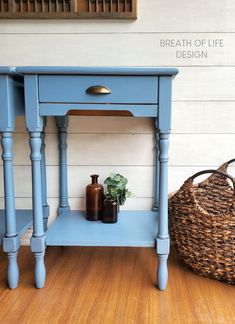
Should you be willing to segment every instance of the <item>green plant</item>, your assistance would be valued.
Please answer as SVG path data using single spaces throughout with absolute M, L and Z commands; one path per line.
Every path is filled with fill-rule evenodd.
M 117 174 L 111 173 L 109 177 L 105 179 L 104 183 L 106 186 L 105 191 L 105 195 L 107 198 L 111 198 L 117 201 L 120 205 L 124 205 L 126 198 L 132 197 L 132 193 L 126 188 L 128 181 L 125 177 L 120 174 Z

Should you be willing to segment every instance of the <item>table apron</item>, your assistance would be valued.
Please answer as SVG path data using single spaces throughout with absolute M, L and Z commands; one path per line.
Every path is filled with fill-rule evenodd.
M 98 111 L 102 110 L 103 111 L 126 111 L 130 112 L 133 116 L 138 117 L 158 117 L 158 105 L 153 104 L 145 105 L 139 104 L 141 105 L 125 104 L 84 104 L 78 103 L 80 104 L 69 103 L 63 104 L 65 103 L 39 103 L 40 116 L 62 116 L 66 115 L 69 111 L 74 110 L 85 110 L 90 111 L 88 110 Z

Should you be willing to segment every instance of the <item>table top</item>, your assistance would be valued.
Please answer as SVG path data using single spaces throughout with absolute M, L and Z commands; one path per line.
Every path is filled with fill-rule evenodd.
M 17 74 L 15 70 L 15 67 L 5 66 L 0 66 L 0 74 L 11 74 L 15 75 Z
M 178 69 L 169 67 L 157 67 L 153 66 L 145 67 L 121 67 L 123 66 L 117 67 L 90 67 L 68 66 L 23 66 L 21 67 L 16 67 L 16 72 L 20 74 L 69 74 L 92 75 L 147 75 L 145 76 L 153 75 L 172 76 L 178 74 Z
M 0 66 L 0 75 L 5 76 L 11 76 L 14 80 L 15 81 L 19 81 L 22 85 L 23 83 L 23 76 L 20 74 L 16 72 L 16 67 L 8 66 Z

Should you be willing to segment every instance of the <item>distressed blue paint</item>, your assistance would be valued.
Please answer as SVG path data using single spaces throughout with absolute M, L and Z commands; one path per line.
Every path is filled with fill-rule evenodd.
M 16 71 L 16 68 L 15 67 L 5 66 L 0 66 L 0 74 L 4 74 L 9 75 L 7 74 L 14 75 L 18 75 Z
M 159 155 L 160 168 L 159 181 L 159 209 L 158 232 L 156 240 L 158 258 L 157 281 L 158 288 L 161 290 L 165 290 L 166 288 L 168 275 L 167 262 L 170 247 L 169 244 L 168 221 L 168 165 L 169 135 L 171 127 L 171 111 L 172 79 L 168 76 L 159 76 L 159 106 L 158 123 L 157 127 L 159 128 L 159 150 L 160 148 Z
M 35 274 L 35 284 L 37 288 L 43 288 L 45 283 L 46 275 L 45 263 L 44 262 L 45 251 L 41 252 L 34 253 L 35 257 L 35 270 L 34 268 Z
M 35 248 L 34 242 L 41 242 L 45 242 L 45 239 L 43 223 L 43 217 L 42 194 L 42 187 L 41 164 L 41 132 L 30 132 L 30 144 L 31 152 L 30 157 L 32 164 L 32 180 L 33 186 L 32 190 L 33 202 L 33 234 L 31 240 L 31 250 L 34 254 L 35 258 L 35 281 L 36 287 L 40 288 L 43 287 L 45 280 L 45 267 L 44 262 L 45 246 L 42 244 L 41 248 Z M 37 122 L 34 126 L 38 127 Z
M 14 197 L 14 187 L 13 164 L 12 165 L 13 158 L 13 134 L 10 132 L 2 132 L 2 138 L 1 142 L 2 146 L 2 153 L 4 181 L 4 192 L 5 214 L 6 218 L 5 222 L 6 230 L 5 228 L 6 236 L 13 236 L 17 235 L 16 228 L 15 206 Z
M 15 80 L 14 83 L 14 95 L 13 102 L 15 109 L 15 114 L 16 116 L 20 116 L 25 114 L 24 93 L 24 89 L 23 82 L 22 82 Z
M 159 206 L 159 218 L 156 212 L 121 212 L 118 224 L 102 224 L 98 222 L 87 222 L 82 212 L 70 212 L 68 207 L 66 141 L 67 136 L 66 131 L 67 126 L 63 125 L 63 119 L 57 118 L 57 123 L 59 127 L 60 155 L 60 215 L 47 233 L 46 245 L 89 245 L 112 246 L 152 246 L 157 242 L 158 266 L 158 287 L 162 290 L 166 289 L 167 277 L 167 260 L 169 252 L 168 217 L 168 158 L 169 136 L 171 120 L 171 90 L 172 76 L 178 73 L 178 69 L 170 68 L 144 67 L 93 68 L 69 67 L 20 67 L 15 70 L 25 76 L 26 121 L 28 129 L 31 133 L 31 142 L 32 156 L 37 156 L 40 152 L 38 148 L 39 142 L 33 150 L 33 137 L 38 137 L 42 128 L 42 116 L 64 116 L 69 110 L 107 110 L 130 111 L 135 117 L 154 117 L 156 121 L 156 146 L 159 150 L 156 155 L 155 209 Z M 33 197 L 37 202 L 34 206 L 34 231 L 39 230 L 40 235 L 35 235 L 37 239 L 33 237 L 31 246 L 36 258 L 35 274 L 37 287 L 43 286 L 45 278 L 44 257 L 44 236 L 42 232 L 42 201 L 37 197 L 37 192 L 41 190 L 41 170 L 36 165 L 36 160 L 32 158 L 33 166 Z M 87 95 L 86 88 L 92 85 L 101 85 L 113 87 L 113 95 L 97 96 Z M 130 83 L 124 83 L 128 79 Z
M 49 206 L 47 202 L 47 190 L 46 173 L 46 169 L 45 150 L 45 129 L 47 121 L 46 117 L 45 116 L 43 123 L 43 130 L 41 134 L 41 139 L 42 143 L 41 148 L 41 164 L 42 184 L 42 195 L 43 215 L 43 223 L 44 231 L 48 230 L 47 229 L 48 218 L 50 213 L 49 208 Z
M 17 235 L 13 236 L 7 236 L 9 237 L 5 236 L 3 238 L 3 243 L 2 241 L 3 247 L 4 252 L 9 253 L 7 252 L 18 251 L 19 247 L 20 247 L 20 243 L 19 236 Z
M 158 236 L 162 238 L 167 238 L 168 236 L 168 201 L 165 196 L 168 196 L 168 160 L 169 138 L 169 134 L 160 134 L 159 144 L 160 146 L 160 153 L 159 157 L 160 163 L 160 186 L 159 207 L 160 212 L 159 225 L 159 231 Z
M 47 221 L 49 210 L 47 203 L 46 180 L 46 176 L 44 152 L 44 143 L 41 148 L 42 143 L 41 136 L 44 141 L 44 136 L 42 132 L 45 126 L 43 117 L 41 117 L 39 113 L 38 92 L 38 77 L 33 75 L 24 77 L 25 105 L 26 125 L 28 130 L 30 133 L 30 143 L 31 153 L 30 157 L 32 165 L 32 181 L 33 189 L 32 187 L 33 205 L 33 234 L 31 240 L 31 249 L 34 254 L 35 260 L 35 281 L 36 287 L 40 288 L 43 287 L 45 280 L 45 267 L 44 263 L 45 245 L 45 239 L 44 230 L 47 226 Z M 41 248 L 35 250 L 34 244 L 35 240 L 38 242 L 38 240 L 42 242 Z
M 43 219 L 42 196 L 42 192 L 41 169 L 41 141 L 40 132 L 31 132 L 30 135 L 30 140 L 29 140 L 31 152 L 30 157 L 32 164 L 32 174 L 33 186 L 32 190 L 33 196 L 33 213 L 34 231 L 33 236 L 38 237 L 44 235 L 43 224 Z
M 158 127 L 160 132 L 163 133 L 170 133 L 171 129 L 171 113 L 172 93 L 172 78 L 168 76 L 160 76 L 159 79 L 159 106 L 158 123 Z
M 158 257 L 158 261 L 157 278 L 157 287 L 162 291 L 166 289 L 168 277 L 168 270 L 167 263 L 168 255 L 163 255 L 159 254 Z
M 5 75 L 0 75 L 0 128 L 1 132 L 9 132 L 14 131 L 15 127 L 15 109 L 13 103 L 13 92 L 14 90 L 12 77 Z
M 155 203 L 153 207 L 153 211 L 158 211 L 159 209 L 159 180 L 160 170 L 159 153 L 159 136 L 158 123 L 158 119 L 156 119 L 155 122 L 155 128 L 156 126 L 155 133 L 155 143 L 156 147 L 155 154 L 155 179 L 154 184 L 155 190 L 155 194 L 154 199 L 155 197 Z
M 37 76 L 31 75 L 27 76 L 25 76 L 24 80 L 25 102 L 26 125 L 29 132 L 33 131 L 37 132 L 41 132 L 43 128 L 43 119 L 40 115 L 39 111 L 38 94 L 38 80 Z
M 7 272 L 8 282 L 9 288 L 13 289 L 17 288 L 18 284 L 19 276 L 19 272 L 17 260 L 18 251 L 14 251 L 16 252 L 9 252 L 8 255 L 8 267 Z
M 32 222 L 32 212 L 24 210 L 15 210 L 14 193 L 13 164 L 13 133 L 15 129 L 15 117 L 18 115 L 25 115 L 24 102 L 24 89 L 23 78 L 15 73 L 15 68 L 7 67 L 0 67 L 0 131 L 2 134 L 2 151 L 4 182 L 4 190 L 5 210 L 0 212 L 0 236 L 3 246 L 3 250 L 7 253 L 8 259 L 8 269 L 7 273 L 8 277 L 8 283 L 10 288 L 16 288 L 18 283 L 19 274 L 17 262 L 17 255 L 20 244 L 19 241 L 19 235 L 26 231 L 28 227 Z M 42 162 L 42 177 L 44 174 L 44 162 Z M 47 209 L 44 214 L 49 215 L 49 210 Z M 44 147 L 42 147 L 42 152 L 43 154 Z M 44 198 L 46 194 L 44 191 Z M 46 185 L 44 180 L 43 183 Z
M 23 78 L 17 78 L 10 75 L 5 75 L 0 73 L 0 129 L 3 133 L 3 131 L 14 131 L 15 125 L 15 115 L 24 115 L 24 101 Z
M 178 74 L 178 69 L 174 68 L 166 67 L 123 67 L 96 67 L 62 66 L 26 66 L 22 67 L 17 67 L 15 71 L 19 74 L 44 74 L 59 75 L 57 74 L 66 75 L 76 74 L 81 75 L 132 75 L 139 76 L 146 75 L 144 76 L 153 75 L 157 76 L 160 75 L 167 75 L 172 76 Z
M 33 236 L 32 236 L 30 240 L 31 248 L 32 252 L 36 253 L 40 253 L 40 252 L 45 250 L 46 247 L 45 242 L 45 235 L 43 235 L 39 237 Z
M 40 116 L 63 116 L 67 114 L 71 110 L 82 110 L 87 111 L 91 110 L 98 111 L 96 110 L 109 111 L 129 111 L 133 116 L 138 117 L 157 117 L 158 111 L 158 105 L 143 105 L 145 104 L 138 105 L 133 105 L 127 104 L 123 105 L 113 104 L 72 104 L 59 104 L 54 103 L 52 104 L 40 104 Z
M 60 173 L 59 171 L 60 179 L 59 189 L 60 191 L 60 201 L 59 205 L 58 214 L 59 214 L 64 211 L 69 211 L 70 207 L 68 201 L 68 190 L 67 169 L 67 134 L 68 120 L 68 116 L 64 116 L 66 117 L 57 117 L 56 120 L 57 125 L 58 129 L 59 149 L 59 161 Z
M 164 290 L 166 286 L 167 282 L 167 260 L 169 252 L 169 245 L 168 222 L 168 161 L 169 139 L 169 134 L 159 133 L 159 150 L 160 148 L 159 157 L 160 164 L 159 185 L 159 213 L 158 226 L 157 243 L 158 265 L 158 286 L 160 290 Z
M 68 212 L 63 212 L 51 226 L 46 235 L 46 245 L 79 246 L 138 246 L 153 247 L 155 243 L 155 239 L 157 232 L 157 213 L 150 211 L 120 211 L 118 218 L 118 222 L 115 224 L 105 224 L 100 221 L 94 222 L 88 222 L 85 218 L 85 211 L 70 211 Z
M 15 201 L 14 203 L 14 187 L 13 166 L 12 162 L 13 158 L 13 136 L 12 132 L 2 132 L 2 138 L 1 142 L 2 146 L 2 154 L 4 177 L 4 192 L 5 214 L 5 236 L 3 239 L 3 249 L 6 253 L 8 258 L 8 268 L 7 272 L 8 280 L 8 284 L 10 288 L 16 288 L 18 284 L 19 271 L 17 261 L 17 255 L 19 248 L 19 240 L 16 228 Z
M 160 185 L 159 206 L 159 216 L 160 214 L 159 220 L 158 237 L 162 239 L 168 238 L 168 198 L 168 185 L 168 160 L 169 138 L 169 134 L 162 134 L 160 133 L 159 143 L 160 151 L 159 157 L 160 163 Z
M 18 284 L 19 274 L 17 260 L 17 256 L 20 245 L 19 238 L 19 232 L 26 230 L 29 223 L 28 212 L 25 218 L 20 212 L 16 213 L 19 217 L 16 221 L 16 214 L 14 196 L 13 158 L 13 133 L 15 129 L 15 115 L 24 115 L 24 103 L 23 82 L 23 78 L 16 75 L 14 68 L 6 67 L 0 67 L 0 131 L 2 134 L 2 154 L 3 164 L 4 186 L 4 194 L 5 210 L 0 212 L 0 236 L 2 243 L 4 252 L 6 252 L 8 259 L 8 271 L 7 269 L 8 284 L 10 288 L 16 288 Z
M 30 210 L 16 210 L 16 230 L 19 235 L 22 235 L 32 224 L 32 211 Z M 0 210 L 0 244 L 5 234 L 5 210 Z

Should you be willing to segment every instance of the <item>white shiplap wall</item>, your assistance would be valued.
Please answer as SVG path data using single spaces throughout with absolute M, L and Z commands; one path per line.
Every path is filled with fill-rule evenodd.
M 173 106 L 173 122 L 170 155 L 170 191 L 176 190 L 188 176 L 200 169 L 217 166 L 235 155 L 233 149 L 235 138 L 235 2 L 231 0 L 214 1 L 194 0 L 138 0 L 138 21 L 132 21 L 61 21 L 0 20 L 0 65 L 140 65 L 177 66 L 180 72 L 174 81 Z M 70 117 L 68 158 L 69 168 L 69 191 L 71 208 L 85 208 L 84 190 L 89 180 L 89 174 L 96 172 L 101 175 L 101 181 L 113 170 L 128 176 L 130 188 L 136 196 L 128 201 L 124 208 L 146 209 L 151 208 L 153 192 L 154 155 L 153 122 L 149 119 L 90 117 Z M 31 207 L 30 165 L 27 135 L 25 131 L 23 119 L 19 118 L 17 124 L 17 132 L 15 136 L 15 165 L 16 203 L 18 207 Z M 223 39 L 223 47 L 208 48 L 208 59 L 176 59 L 175 48 L 160 48 L 160 39 L 172 39 L 188 39 L 193 42 L 197 39 Z M 55 128 L 52 119 L 49 119 L 47 135 L 48 192 L 52 213 L 51 222 L 55 216 L 58 200 L 58 164 Z M 0 186 L 0 197 L 4 195 Z

